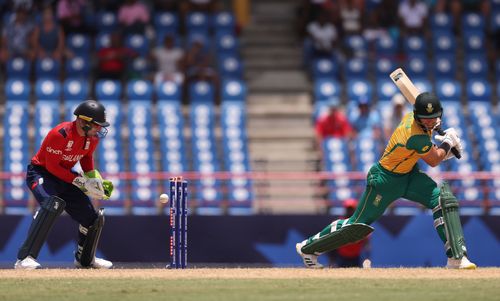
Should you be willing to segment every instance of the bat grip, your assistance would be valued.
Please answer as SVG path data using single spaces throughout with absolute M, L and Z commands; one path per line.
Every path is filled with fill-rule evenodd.
M 455 147 L 454 146 L 451 150 L 454 155 L 457 159 L 460 159 L 461 157 L 461 155 Z M 445 134 L 444 130 L 440 129 L 442 128 L 437 128 L 436 130 L 439 135 L 444 136 Z

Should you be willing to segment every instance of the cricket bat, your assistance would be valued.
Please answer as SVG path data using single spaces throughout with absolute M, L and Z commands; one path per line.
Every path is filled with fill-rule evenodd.
M 391 79 L 401 92 L 408 102 L 414 105 L 417 97 L 420 93 L 420 92 L 410 79 L 400 67 L 391 73 L 390 76 Z M 456 148 L 452 148 L 452 152 L 458 160 L 461 158 L 461 155 Z M 439 135 L 444 135 L 444 132 L 440 127 L 435 129 Z

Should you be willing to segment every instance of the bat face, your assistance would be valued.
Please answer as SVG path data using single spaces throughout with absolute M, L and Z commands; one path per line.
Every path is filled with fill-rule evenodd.
M 409 78 L 401 68 L 398 68 L 391 73 L 390 76 L 391 79 L 399 89 L 406 99 L 412 104 L 414 104 L 417 96 L 421 93 L 420 92 Z

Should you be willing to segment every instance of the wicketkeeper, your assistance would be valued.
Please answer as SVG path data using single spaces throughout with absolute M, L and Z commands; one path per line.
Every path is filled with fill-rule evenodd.
M 432 211 L 434 220 L 434 226 L 444 244 L 448 259 L 446 267 L 458 269 L 475 269 L 476 265 L 468 260 L 464 238 L 458 211 L 459 204 L 446 181 L 439 186 L 431 178 L 418 168 L 417 162 L 420 158 L 429 165 L 435 167 L 443 161 L 454 157 L 451 151 L 453 147 L 461 154 L 462 145 L 455 129 L 451 128 L 444 131 L 444 135 L 437 135 L 433 138 L 441 143 L 437 146 L 431 142 L 432 131 L 440 127 L 443 110 L 439 99 L 434 95 L 426 92 L 421 94 L 417 98 L 412 112 L 405 115 L 399 125 L 393 133 L 380 160 L 372 166 L 367 175 L 367 183 L 366 188 L 353 215 L 349 218 L 335 220 L 320 232 L 301 242 L 296 244 L 296 250 L 303 259 L 305 265 L 310 268 L 322 268 L 318 261 L 318 256 L 324 253 L 338 248 L 343 245 L 363 239 L 374 230 L 370 225 L 380 217 L 391 203 L 399 198 L 404 198 L 421 204 Z
M 56 219 L 64 210 L 79 224 L 78 243 L 74 263 L 77 268 L 88 268 L 109 269 L 113 264 L 109 261 L 94 257 L 104 222 L 103 209 L 96 211 L 90 200 L 95 199 L 109 199 L 113 190 L 113 186 L 111 182 L 102 178 L 98 171 L 94 169 L 93 154 L 100 139 L 106 136 L 109 124 L 106 120 L 105 109 L 101 103 L 93 100 L 88 100 L 78 105 L 74 112 L 77 118 L 72 122 L 64 122 L 58 125 L 48 133 L 36 155 L 32 158 L 27 170 L 26 183 L 40 205 L 40 209 L 35 214 L 26 239 L 18 253 L 14 269 L 36 269 L 42 267 L 36 260 L 40 250 L 46 239 L 48 234 Z M 79 161 L 84 173 L 79 174 L 71 170 Z

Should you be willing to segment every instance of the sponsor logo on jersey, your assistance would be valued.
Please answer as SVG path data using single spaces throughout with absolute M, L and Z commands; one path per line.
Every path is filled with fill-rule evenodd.
M 46 149 L 47 152 L 53 154 L 57 155 L 61 155 L 63 153 L 62 150 L 58 150 L 51 148 L 53 147 L 47 146 Z

